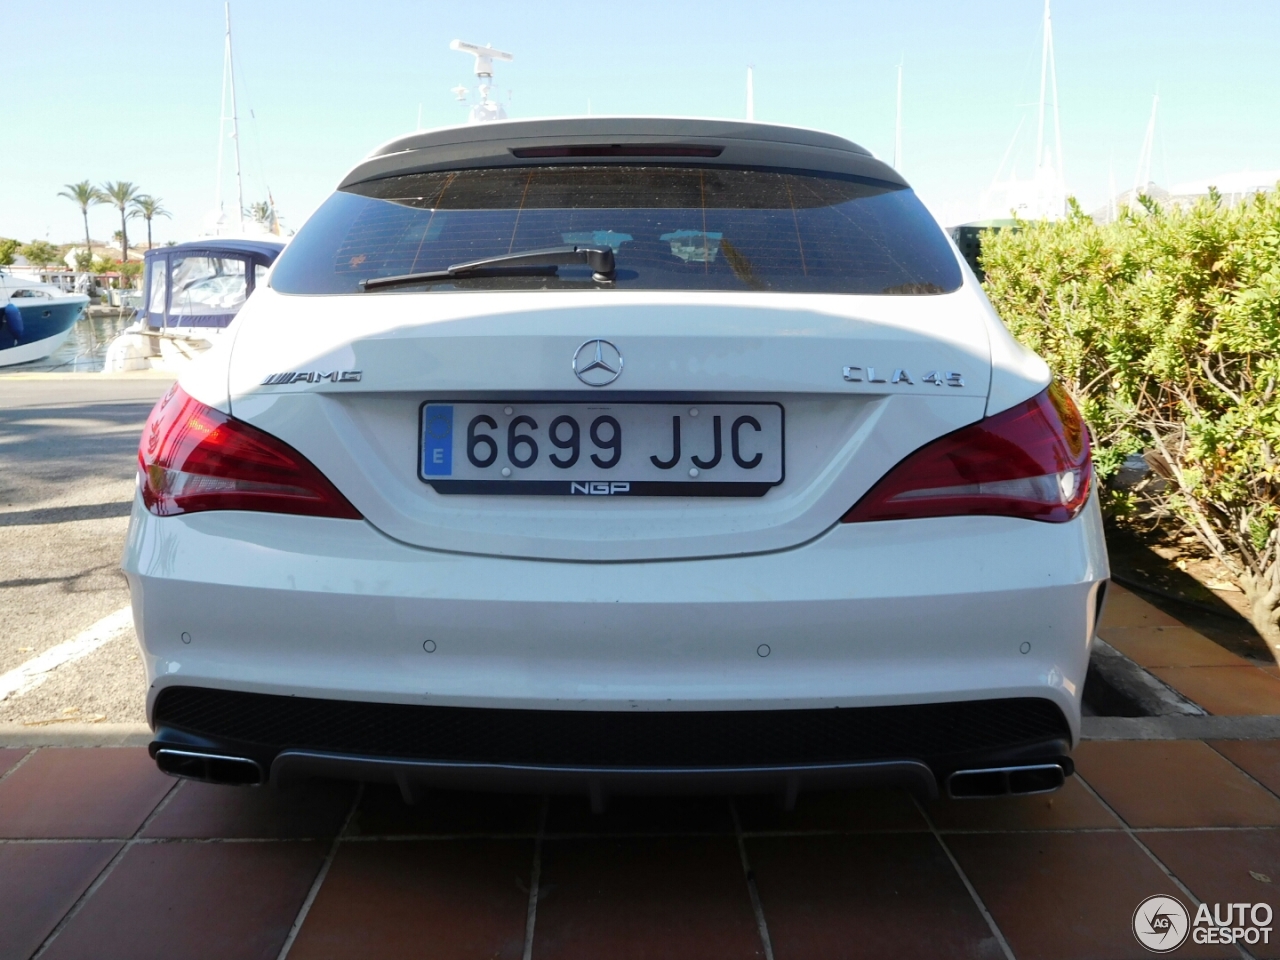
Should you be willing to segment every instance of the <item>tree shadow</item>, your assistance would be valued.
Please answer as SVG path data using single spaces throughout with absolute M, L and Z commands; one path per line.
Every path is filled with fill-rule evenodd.
M 1214 591 L 1155 551 L 1153 547 L 1169 545 L 1169 539 L 1158 531 L 1146 532 L 1124 525 L 1107 523 L 1106 537 L 1113 578 L 1117 583 L 1137 593 L 1145 600 L 1239 656 L 1270 663 L 1275 662 L 1267 645 L 1246 617 Z

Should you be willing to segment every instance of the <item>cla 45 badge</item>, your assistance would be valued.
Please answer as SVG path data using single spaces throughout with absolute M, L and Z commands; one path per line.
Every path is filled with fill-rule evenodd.
M 894 368 L 889 377 L 877 376 L 876 367 L 844 366 L 843 371 L 843 379 L 850 382 L 884 383 L 895 384 L 904 383 L 913 385 L 914 381 L 906 368 Z M 923 382 L 939 386 L 963 387 L 965 383 L 961 373 L 953 371 L 942 371 L 932 370 L 923 377 Z

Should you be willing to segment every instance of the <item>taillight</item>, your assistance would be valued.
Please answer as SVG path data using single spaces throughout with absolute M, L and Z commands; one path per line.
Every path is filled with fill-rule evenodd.
M 175 384 L 154 407 L 145 426 L 139 449 L 142 497 L 150 512 L 161 517 L 210 510 L 248 510 L 360 520 L 361 515 L 312 463 L 279 439 L 193 399 Z
M 841 519 L 850 522 L 962 515 L 998 515 L 1062 523 L 1076 517 L 1088 499 L 1092 475 L 1089 440 L 1085 424 L 1071 398 L 1056 383 L 1028 401 L 933 441 L 905 458 L 886 475 Z

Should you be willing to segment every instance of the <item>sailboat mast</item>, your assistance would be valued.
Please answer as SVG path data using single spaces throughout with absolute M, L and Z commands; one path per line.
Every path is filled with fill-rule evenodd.
M 754 102 L 753 79 L 753 66 L 749 65 L 747 69 L 746 88 L 746 119 L 749 121 L 754 121 Z
M 1158 94 L 1154 96 L 1151 114 L 1147 128 L 1139 161 L 1132 198 L 1132 202 L 1136 203 L 1139 193 L 1146 193 L 1150 182 L 1150 175 L 1154 145 L 1154 138 L 1159 98 Z
M 1046 88 L 1050 49 L 1050 0 L 1045 0 L 1043 27 L 1042 52 L 1042 66 L 1041 70 L 1035 162 L 1036 173 L 1039 173 L 1044 164 L 1044 132 L 1045 120 Z
M 897 70 L 897 87 L 895 133 L 893 167 L 901 173 L 902 161 L 902 95 L 903 65 L 900 60 Z
M 226 60 L 230 91 L 231 107 L 232 135 L 235 151 L 235 165 L 237 185 L 237 223 L 243 231 L 243 219 L 244 203 L 241 164 L 238 130 L 238 114 L 236 104 L 229 0 L 225 4 L 226 30 Z
M 1049 71 L 1054 111 L 1054 145 L 1057 180 L 1065 195 L 1065 177 L 1056 71 L 1056 57 L 1053 43 L 1051 14 L 1049 8 L 1049 0 L 1046 0 L 1045 24 L 1049 62 Z
M 224 47 L 224 74 L 220 94 L 219 128 L 217 158 L 217 170 L 215 188 L 215 202 L 214 207 L 220 219 L 223 205 L 222 196 L 223 162 L 226 110 L 226 56 Z
M 1114 160 L 1109 165 L 1109 222 L 1113 222 L 1118 218 L 1118 213 L 1116 203 L 1116 184 L 1114 170 Z

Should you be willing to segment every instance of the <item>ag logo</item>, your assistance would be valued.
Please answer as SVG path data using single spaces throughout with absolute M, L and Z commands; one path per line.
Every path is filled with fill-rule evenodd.
M 1145 899 L 1138 906 L 1133 916 L 1132 925 L 1134 934 L 1140 944 L 1149 951 L 1162 954 L 1174 951 L 1186 941 L 1189 931 L 1189 916 L 1186 909 L 1180 901 L 1170 896 L 1156 895 Z

